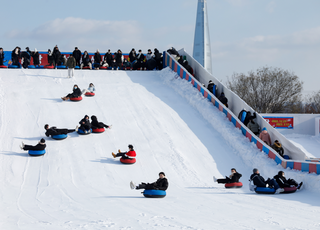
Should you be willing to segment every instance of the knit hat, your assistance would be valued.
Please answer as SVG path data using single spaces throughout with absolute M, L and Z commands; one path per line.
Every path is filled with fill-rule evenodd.
M 40 141 L 40 143 L 43 143 L 41 144 L 45 143 L 45 139 L 43 137 Z
M 256 169 L 255 167 L 253 170 L 253 173 L 257 173 L 258 171 L 257 167 Z
M 164 172 L 160 172 L 159 175 L 160 177 L 161 173 L 164 177 L 165 175 L 165 173 Z
M 263 131 L 267 131 L 266 127 L 265 127 L 261 130 Z

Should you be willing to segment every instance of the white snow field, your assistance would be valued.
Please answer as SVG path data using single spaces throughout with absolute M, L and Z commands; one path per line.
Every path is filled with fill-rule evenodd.
M 87 70 L 75 71 L 75 78 L 68 79 L 66 70 L 0 70 L 0 230 L 31 229 L 29 230 L 112 229 L 320 229 L 320 176 L 289 170 L 284 170 L 261 152 L 233 126 L 222 113 L 200 95 L 198 91 L 167 68 L 161 71 L 93 71 Z M 286 176 L 304 182 L 304 189 L 293 194 L 261 195 L 248 191 L 248 180 L 254 167 L 259 168 L 260 172 L 265 178 L 272 177 L 280 170 L 285 171 Z M 72 132 L 66 140 L 57 141 L 44 136 L 44 124 L 64 128 L 74 128 L 86 114 L 98 116 L 98 120 L 113 125 L 112 129 L 100 134 L 81 136 Z M 154 199 L 142 197 L 141 190 L 130 190 L 129 181 L 142 182 L 152 182 L 156 180 L 160 171 L 165 172 L 169 182 L 166 198 Z M 96 97 L 86 97 L 80 102 L 64 102 L 59 98 L 71 92 L 74 84 L 78 84 L 81 89 L 88 87 L 90 81 L 96 85 Z M 244 176 L 240 179 L 245 185 L 240 189 L 226 190 L 223 185 L 214 183 L 211 176 L 222 177 L 229 174 L 233 166 Z M 127 150 L 127 144 L 133 144 L 137 153 L 137 163 L 130 165 L 122 164 L 111 156 L 111 152 L 119 150 Z M 46 140 L 47 152 L 44 156 L 32 157 L 18 147 L 23 140 L 26 144 L 36 144 L 43 136 Z

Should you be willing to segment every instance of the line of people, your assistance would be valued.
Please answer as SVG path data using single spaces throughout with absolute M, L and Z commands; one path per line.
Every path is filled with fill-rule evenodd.
M 261 176 L 258 169 L 254 167 L 253 172 L 253 173 L 250 177 L 250 181 L 252 181 L 254 186 L 250 186 L 250 190 L 254 191 L 255 187 L 270 188 L 274 188 L 276 191 L 276 193 L 284 192 L 284 188 L 289 187 L 296 187 L 297 189 L 301 189 L 303 185 L 303 182 L 298 183 L 293 179 L 286 179 L 285 174 L 283 171 L 279 171 L 277 175 L 276 175 L 271 179 L 269 178 L 266 180 Z M 234 183 L 239 182 L 239 181 L 242 176 L 241 174 L 237 172 L 235 168 L 231 168 L 231 175 L 224 178 L 218 179 L 214 176 L 213 177 L 214 182 L 220 183 L 221 184 Z

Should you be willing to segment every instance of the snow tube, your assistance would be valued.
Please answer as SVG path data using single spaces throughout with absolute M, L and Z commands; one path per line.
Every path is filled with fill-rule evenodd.
M 107 68 L 108 67 L 101 66 L 100 69 L 102 69 L 106 70 Z
M 57 69 L 67 69 L 67 67 L 63 65 L 59 65 L 61 66 L 57 66 Z
M 80 129 L 79 128 L 77 132 L 79 133 L 77 134 L 83 135 L 87 135 L 91 133 L 92 131 L 92 129 L 90 129 L 90 132 L 86 133 L 82 130 Z
M 87 92 L 86 91 L 85 96 L 94 96 L 96 94 L 93 92 Z
M 105 128 L 95 128 L 97 129 L 92 129 L 92 132 L 95 133 L 103 133 L 105 130 Z
M 4 65 L 0 65 L 0 68 L 6 68 L 8 67 Z
M 261 194 L 273 194 L 277 191 L 273 188 L 263 187 L 256 187 L 255 190 L 256 193 Z
M 297 191 L 297 187 L 293 186 L 295 187 L 287 187 L 283 188 L 284 190 L 285 191 L 280 193 L 293 193 Z
M 38 66 L 35 66 L 36 69 L 44 69 L 44 66 L 42 65 Z
M 9 65 L 8 68 L 22 68 L 16 65 Z
M 166 191 L 162 190 L 144 190 L 143 195 L 148 198 L 164 198 L 166 195 Z
M 135 158 L 131 158 L 127 159 L 128 158 L 122 158 L 121 156 L 120 161 L 121 163 L 126 164 L 133 164 L 137 161 L 136 160 Z
M 85 66 L 81 69 L 90 69 L 90 66 Z
M 30 69 L 34 69 L 37 68 L 33 65 L 29 65 L 28 68 Z
M 57 140 L 62 140 L 67 138 L 67 134 L 60 134 L 58 135 L 52 135 L 51 138 Z
M 291 158 L 287 155 L 284 155 L 283 158 L 285 159 L 289 159 Z
M 240 188 L 244 185 L 240 182 L 235 182 L 233 183 L 227 183 L 225 184 L 225 188 Z
M 28 152 L 30 156 L 40 156 L 45 154 L 47 152 L 44 150 L 29 150 Z
M 80 97 L 72 97 L 71 96 L 70 101 L 81 101 L 82 99 L 81 95 Z
M 47 65 L 43 68 L 48 69 L 53 69 L 56 68 L 52 65 Z
M 75 69 L 80 69 L 80 67 L 79 66 L 75 66 Z

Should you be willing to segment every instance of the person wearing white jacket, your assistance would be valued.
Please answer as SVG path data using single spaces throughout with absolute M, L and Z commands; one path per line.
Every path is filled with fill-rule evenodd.
M 82 90 L 82 94 L 84 94 L 88 92 L 91 93 L 95 92 L 95 87 L 93 83 L 90 83 L 88 89 L 86 89 Z

